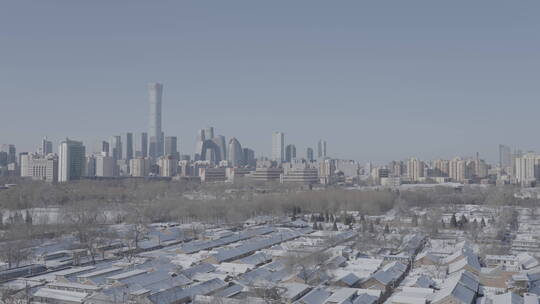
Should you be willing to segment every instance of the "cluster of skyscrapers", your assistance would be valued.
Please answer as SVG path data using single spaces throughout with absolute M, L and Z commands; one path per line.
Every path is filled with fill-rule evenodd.
M 257 167 L 273 170 L 282 174 L 288 163 L 307 168 L 314 167 L 315 159 L 312 147 L 307 149 L 305 158 L 298 158 L 295 144 L 285 145 L 285 133 L 277 132 L 272 135 L 272 158 L 255 157 L 255 151 L 247 147 L 243 147 L 238 139 L 233 137 L 228 140 L 222 135 L 216 135 L 212 126 L 198 131 L 193 157 L 186 154 L 181 155 L 178 148 L 178 139 L 174 136 L 165 136 L 162 127 L 162 106 L 163 84 L 151 82 L 148 86 L 149 98 L 149 125 L 148 132 L 135 133 L 127 132 L 114 136 L 100 142 L 98 151 L 90 153 L 82 141 L 66 139 L 58 145 L 58 154 L 53 153 L 53 143 L 45 137 L 35 153 L 16 153 L 15 145 L 0 145 L 0 175 L 15 175 L 53 182 L 63 182 L 85 178 L 168 177 L 200 178 L 205 181 L 228 179 L 232 176 L 244 176 L 256 171 Z M 317 147 L 317 160 L 326 160 L 326 141 L 320 140 Z

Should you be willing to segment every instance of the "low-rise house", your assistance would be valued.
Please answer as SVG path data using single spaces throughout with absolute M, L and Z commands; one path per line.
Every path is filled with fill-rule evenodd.
M 456 273 L 445 280 L 439 291 L 436 292 L 431 303 L 436 304 L 473 304 L 476 300 L 479 284 L 478 278 L 473 274 L 467 271 L 460 271 L 462 272 Z
M 500 266 L 503 270 L 510 271 L 519 271 L 520 269 L 520 263 L 518 258 L 514 255 L 486 255 L 485 260 L 486 265 L 489 267 L 498 267 Z

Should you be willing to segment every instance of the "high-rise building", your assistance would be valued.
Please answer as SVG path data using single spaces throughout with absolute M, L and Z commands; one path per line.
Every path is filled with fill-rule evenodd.
M 96 156 L 94 155 L 87 155 L 85 159 L 85 172 L 84 176 L 89 177 L 95 177 L 96 175 Z
M 164 155 L 169 155 L 173 157 L 174 159 L 179 160 L 180 155 L 179 154 L 177 146 L 177 137 L 175 136 L 167 136 L 166 138 L 165 136 L 164 151 Z
M 159 83 L 150 83 L 148 88 L 149 88 L 150 117 L 149 132 L 149 156 L 153 158 L 157 158 L 163 154 L 163 143 L 162 120 L 162 95 L 163 85 Z
M 511 148 L 508 146 L 500 144 L 499 147 L 499 165 L 502 170 L 505 171 L 512 167 L 512 157 Z M 508 172 L 506 173 L 510 173 L 512 172 Z
M 122 159 L 122 154 L 123 156 L 122 149 L 122 140 L 121 136 L 111 136 L 109 140 L 109 154 L 115 161 L 118 160 Z
M 41 144 L 40 151 L 39 151 L 41 155 L 47 155 L 51 153 L 53 153 L 52 142 L 47 139 L 47 137 L 44 137 Z
M 286 146 L 285 151 L 285 161 L 290 163 L 292 160 L 296 158 L 296 147 L 294 144 L 290 144 Z
M 4 152 L 7 154 L 6 159 L 6 166 L 13 163 L 17 163 L 17 158 L 16 149 L 15 145 L 11 144 L 3 144 L 1 145 L 0 146 L 0 152 Z
M 61 182 L 66 182 L 71 180 L 75 180 L 79 179 L 84 176 L 85 172 L 85 147 L 82 142 L 67 139 L 61 143 L 59 147 L 59 167 L 58 180 Z
M 230 139 L 228 146 L 228 159 L 230 163 L 233 167 L 238 167 L 243 165 L 244 163 L 243 154 L 243 150 L 239 142 L 236 138 L 235 139 L 234 137 Z
M 272 136 L 272 160 L 280 164 L 284 161 L 284 133 L 282 132 L 274 132 Z
M 325 140 L 319 140 L 318 143 L 318 147 L 317 145 L 318 151 L 318 158 L 326 158 L 327 156 L 327 144 Z
M 313 148 L 307 148 L 306 153 L 306 157 L 308 161 L 313 162 L 314 160 L 314 152 Z
M 121 159 L 127 160 L 128 161 L 133 158 L 134 154 L 133 138 L 133 134 L 129 132 L 122 134 L 122 138 L 121 142 L 122 146 L 121 152 L 122 151 Z
M 460 158 L 461 157 L 457 157 L 449 161 L 449 177 L 454 181 L 459 182 L 463 182 L 469 178 L 470 177 L 469 172 L 467 165 L 467 161 Z
M 160 176 L 169 177 L 175 176 L 177 174 L 178 164 L 178 160 L 174 159 L 172 156 L 168 155 L 159 158 L 157 164 L 159 167 L 159 174 Z
M 212 127 L 207 127 L 204 131 L 204 133 L 205 139 L 209 139 L 210 140 L 214 138 L 214 128 Z
M 145 132 L 141 132 L 143 133 L 138 134 L 136 139 L 135 142 L 135 157 L 142 157 L 144 158 L 148 156 L 148 134 Z
M 106 141 L 102 141 L 101 143 L 101 147 L 100 151 L 101 153 L 106 155 L 110 155 L 110 146 L 108 142 Z
M 212 140 L 219 148 L 219 160 L 227 160 L 227 147 L 225 137 L 222 135 L 218 135 L 214 137 L 213 136 Z
M 534 182 L 540 179 L 540 156 L 534 153 L 527 153 L 519 157 L 515 157 L 515 178 L 517 182 L 523 185 L 529 185 Z
M 415 158 L 412 158 L 408 160 L 407 165 L 407 172 L 408 176 L 411 181 L 419 181 L 423 176 L 424 178 L 424 162 L 419 160 Z
M 247 148 L 244 148 L 243 151 L 243 155 L 244 165 L 248 166 L 249 167 L 254 167 L 256 166 L 255 151 L 251 149 Z

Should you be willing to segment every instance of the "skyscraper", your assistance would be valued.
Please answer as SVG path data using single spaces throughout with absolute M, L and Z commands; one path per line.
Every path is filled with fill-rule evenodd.
M 100 151 L 101 153 L 106 155 L 110 155 L 110 151 L 109 144 L 107 141 L 102 141 L 101 143 L 101 147 Z
M 307 148 L 306 155 L 308 161 L 313 162 L 314 160 L 314 152 L 313 148 Z
M 281 164 L 284 160 L 284 133 L 282 132 L 274 132 L 272 136 L 272 160 L 278 162 L 276 163 Z
M 325 140 L 319 140 L 318 143 L 318 158 L 326 158 L 327 154 L 327 148 L 326 150 L 327 144 Z
M 133 134 L 129 132 L 122 134 L 122 142 L 121 140 L 122 148 L 122 153 L 121 158 L 128 161 L 133 158 L 134 154 L 133 143 Z
M 166 138 L 165 136 L 164 151 L 164 155 L 173 157 L 174 159 L 179 160 L 179 155 L 177 145 L 177 137 L 175 136 L 167 136 Z
M 59 182 L 66 182 L 72 180 L 80 179 L 84 175 L 86 158 L 85 155 L 85 147 L 82 142 L 67 139 L 61 143 L 59 147 L 59 159 L 58 164 L 59 168 L 58 178 Z
M 121 136 L 111 136 L 109 140 L 109 155 L 116 161 L 122 159 L 122 140 Z
M 144 158 L 148 156 L 148 134 L 145 132 L 143 132 L 139 134 L 138 135 L 135 142 L 135 156 Z
M 42 140 L 41 146 L 40 151 L 41 149 L 40 153 L 43 155 L 47 155 L 51 153 L 53 153 L 52 142 L 48 140 L 47 141 L 47 137 L 44 137 Z
M 251 167 L 255 167 L 256 166 L 255 151 L 251 149 L 247 148 L 243 148 L 243 157 L 244 165 Z
M 285 153 L 285 158 L 286 162 L 290 162 L 294 159 L 296 158 L 296 148 L 294 144 L 290 144 L 286 146 Z
M 216 137 L 212 138 L 212 141 L 218 146 L 220 151 L 218 152 L 220 153 L 219 158 L 221 160 L 227 160 L 227 149 L 225 137 L 222 135 L 217 135 Z
M 149 133 L 150 138 L 149 151 L 149 156 L 155 158 L 163 155 L 163 143 L 162 120 L 162 95 L 163 85 L 159 83 L 150 83 L 148 87 L 149 89 L 150 116 Z
M 235 138 L 234 137 L 230 139 L 228 146 L 228 159 L 232 166 L 234 167 L 238 167 L 242 165 L 243 165 L 244 161 L 243 160 L 243 151 L 239 141 Z
M 500 144 L 499 147 L 499 165 L 501 169 L 506 170 L 508 169 L 506 168 L 512 167 L 512 157 L 511 148 L 508 146 Z
M 214 128 L 212 127 L 207 127 L 204 131 L 205 137 L 206 139 L 211 140 L 214 138 Z

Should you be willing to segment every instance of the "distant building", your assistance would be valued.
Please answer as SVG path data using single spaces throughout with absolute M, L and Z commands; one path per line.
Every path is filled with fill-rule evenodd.
M 145 132 L 143 132 L 138 134 L 136 139 L 135 142 L 135 153 L 134 157 L 139 157 L 146 158 L 148 155 L 148 134 Z
M 40 151 L 39 151 L 41 155 L 45 156 L 49 154 L 53 153 L 52 141 L 50 141 L 46 138 L 48 137 L 44 137 L 41 144 Z
M 169 177 L 175 176 L 177 174 L 178 160 L 169 155 L 165 156 L 163 156 L 158 159 L 159 173 L 160 176 Z
M 95 155 L 87 155 L 85 161 L 85 177 L 95 177 L 96 175 L 96 159 Z
M 41 180 L 49 182 L 58 182 L 58 159 L 57 155 L 50 153 L 46 156 L 35 154 L 26 154 L 21 156 L 21 177 L 29 177 L 35 180 Z
M 131 176 L 136 177 L 144 177 L 149 175 L 150 171 L 150 166 L 151 162 L 149 158 L 138 157 L 131 160 L 130 161 L 130 170 Z
M 314 160 L 314 152 L 313 148 L 307 148 L 306 153 L 306 157 L 308 161 L 313 162 Z
M 512 157 L 511 148 L 508 146 L 500 144 L 499 147 L 499 164 L 500 168 L 504 171 L 507 173 L 513 173 L 511 172 L 506 172 L 507 170 L 508 171 L 512 166 Z
M 244 165 L 250 167 L 255 167 L 256 165 L 255 151 L 251 149 L 247 148 L 244 148 L 243 151 L 243 155 Z
M 128 161 L 133 158 L 134 155 L 133 134 L 129 132 L 122 134 L 121 146 L 122 144 L 121 155 L 121 159 L 127 160 Z
M 109 154 L 115 161 L 121 159 L 122 159 L 122 137 L 120 136 L 111 136 L 109 140 Z
M 270 168 L 258 167 L 255 171 L 251 172 L 248 177 L 254 181 L 264 182 L 275 181 L 280 181 L 281 175 L 283 171 L 282 168 Z
M 228 159 L 232 167 L 239 167 L 243 165 L 244 164 L 243 157 L 243 150 L 240 143 L 237 139 L 233 137 L 233 138 L 230 139 L 228 146 Z
M 281 183 L 289 183 L 310 184 L 314 184 L 319 182 L 318 171 L 316 168 L 304 168 L 300 169 L 291 169 L 289 170 L 281 176 Z
M 95 172 L 95 176 L 102 177 L 113 177 L 117 175 L 117 171 L 118 171 L 116 168 L 117 164 L 113 158 L 113 157 L 109 156 L 105 154 L 95 155 L 95 165 L 96 167 Z
M 285 151 L 285 160 L 286 162 L 290 162 L 294 159 L 296 158 L 296 147 L 294 144 L 290 144 L 286 146 Z
M 318 147 L 317 145 L 318 151 L 318 158 L 326 158 L 327 156 L 327 144 L 325 140 L 319 140 L 318 143 Z
M 151 83 L 148 85 L 149 93 L 150 114 L 149 133 L 148 132 L 149 140 L 149 156 L 153 158 L 157 158 L 163 155 L 163 143 L 162 120 L 162 97 L 163 85 L 159 83 Z
M 424 169 L 425 165 L 424 162 L 419 160 L 415 158 L 412 158 L 407 161 L 407 173 L 410 180 L 414 182 L 420 181 L 424 176 Z
M 212 138 L 212 140 L 216 145 L 219 149 L 219 155 L 217 155 L 217 158 L 219 158 L 219 160 L 227 160 L 228 153 L 227 148 L 225 137 L 223 135 L 219 135 L 217 136 Z
M 165 136 L 164 151 L 164 155 L 169 155 L 173 157 L 174 159 L 179 160 L 180 156 L 178 150 L 177 137 L 175 136 L 167 136 L 166 138 Z
M 285 136 L 283 132 L 274 132 L 272 135 L 272 160 L 280 164 L 284 161 L 284 136 Z
M 102 141 L 101 144 L 100 151 L 101 153 L 106 155 L 110 155 L 110 146 L 108 142 L 106 141 Z
M 226 172 L 226 168 L 199 168 L 199 177 L 201 178 L 201 182 L 222 182 L 227 180 Z
M 61 143 L 59 147 L 59 169 L 58 178 L 59 182 L 65 182 L 80 179 L 84 176 L 85 172 L 85 147 L 82 142 L 67 139 Z

